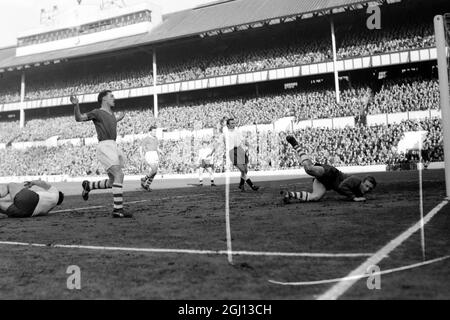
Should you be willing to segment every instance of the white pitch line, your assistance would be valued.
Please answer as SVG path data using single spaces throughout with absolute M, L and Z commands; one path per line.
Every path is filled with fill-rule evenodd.
M 276 252 L 265 252 L 243 251 L 233 251 L 233 255 L 237 255 L 260 256 L 272 256 L 295 257 L 308 257 L 331 258 L 352 258 L 367 257 L 372 255 L 372 253 L 298 253 Z
M 372 256 L 352 272 L 345 278 L 352 278 L 360 275 L 366 272 L 371 267 L 376 265 L 388 255 L 422 227 L 426 225 L 448 202 L 448 200 L 444 200 L 438 205 L 430 211 L 424 219 L 419 221 L 397 237 L 391 241 Z M 323 294 L 318 297 L 318 300 L 336 300 L 348 290 L 357 282 L 359 278 L 355 278 L 347 281 L 341 281 L 328 290 Z
M 133 204 L 146 202 L 155 201 L 168 200 L 173 199 L 197 197 L 206 195 L 208 194 L 198 194 L 194 195 L 188 195 L 180 196 L 170 197 L 155 199 L 148 199 L 133 201 L 127 202 L 123 204 Z M 74 211 L 78 211 L 94 209 L 98 209 L 106 207 L 106 205 L 102 205 L 100 206 L 94 206 L 78 208 L 59 210 L 49 212 L 52 213 L 61 213 Z
M 403 271 L 412 269 L 432 264 L 446 260 L 450 258 L 450 255 L 434 259 L 419 263 L 413 264 L 406 266 L 390 269 L 384 271 L 371 273 L 367 273 L 350 277 L 331 279 L 315 281 L 295 282 L 282 282 L 271 280 L 269 280 L 270 283 L 287 286 L 309 286 L 316 285 L 333 283 L 337 282 L 353 280 L 358 280 L 362 278 L 373 277 L 373 276 L 382 275 Z
M 19 246 L 44 247 L 51 248 L 82 249 L 100 251 L 119 251 L 134 252 L 157 253 L 174 253 L 216 255 L 228 255 L 231 253 L 227 250 L 204 250 L 182 249 L 154 248 L 144 248 L 122 247 L 95 246 L 79 245 L 48 244 L 30 243 L 20 242 L 0 241 L 0 245 Z M 268 256 L 291 257 L 301 257 L 324 258 L 354 258 L 371 256 L 371 253 L 306 253 L 284 252 L 269 252 L 247 251 L 233 251 L 232 255 L 251 256 Z
M 66 212 L 79 211 L 91 209 L 98 209 L 106 207 L 104 206 L 92 206 L 90 207 L 85 207 L 79 208 L 67 209 L 52 211 L 49 213 L 62 213 Z

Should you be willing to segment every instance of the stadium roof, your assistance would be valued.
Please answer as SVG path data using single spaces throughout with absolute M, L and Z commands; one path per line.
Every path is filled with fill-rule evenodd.
M 216 2 L 163 16 L 163 22 L 148 33 L 79 47 L 19 57 L 15 57 L 15 47 L 0 49 L 0 69 L 5 69 L 63 59 L 85 56 L 105 52 L 172 40 L 198 35 L 205 35 L 215 31 L 230 29 L 240 26 L 250 25 L 280 19 L 303 16 L 318 13 L 330 13 L 343 8 L 360 9 L 362 4 L 384 2 L 380 0 L 376 1 L 366 0 L 230 0 Z

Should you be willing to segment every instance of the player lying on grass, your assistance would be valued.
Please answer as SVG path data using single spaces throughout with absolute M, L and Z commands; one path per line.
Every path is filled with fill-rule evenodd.
M 285 203 L 289 203 L 292 199 L 296 199 L 302 202 L 318 201 L 323 198 L 327 190 L 334 190 L 340 194 L 346 196 L 348 200 L 350 200 L 358 202 L 367 200 L 364 196 L 375 188 L 377 183 L 374 177 L 368 176 L 362 179 L 356 176 L 347 176 L 343 173 L 334 167 L 327 165 L 317 164 L 319 163 L 313 164 L 309 156 L 302 151 L 296 139 L 292 136 L 287 136 L 286 139 L 296 151 L 298 154 L 300 163 L 307 174 L 314 177 L 313 186 L 313 192 L 311 193 L 305 191 L 297 192 L 293 192 L 287 191 L 283 192 L 283 199 Z
M 64 198 L 64 194 L 48 183 L 40 180 L 36 180 L 23 183 L 12 183 L 0 185 L 0 213 L 6 214 L 9 218 L 21 218 L 46 215 L 55 207 L 63 202 Z

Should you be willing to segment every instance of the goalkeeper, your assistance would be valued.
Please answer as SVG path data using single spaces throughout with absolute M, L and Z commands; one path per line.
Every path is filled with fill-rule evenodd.
M 343 173 L 334 167 L 327 165 L 317 164 L 319 163 L 313 164 L 309 156 L 301 150 L 299 144 L 293 136 L 287 136 L 286 139 L 288 141 L 298 154 L 300 163 L 307 174 L 314 177 L 313 186 L 313 192 L 311 193 L 305 191 L 297 192 L 293 192 L 287 191 L 283 193 L 283 201 L 288 204 L 292 199 L 296 199 L 302 202 L 318 201 L 322 199 L 327 190 L 334 190 L 340 194 L 346 196 L 348 200 L 359 202 L 367 200 L 364 196 L 375 188 L 377 183 L 374 177 L 368 176 L 362 179 L 356 176 L 352 176 L 348 177 Z

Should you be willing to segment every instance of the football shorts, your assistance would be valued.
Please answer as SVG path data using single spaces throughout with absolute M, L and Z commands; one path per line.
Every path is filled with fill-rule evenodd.
M 214 167 L 213 163 L 209 160 L 202 159 L 201 162 L 200 167 L 203 168 L 214 168 Z
M 324 173 L 321 177 L 317 177 L 314 179 L 316 179 L 325 186 L 326 190 L 337 190 L 340 184 L 344 179 L 345 181 L 345 175 L 340 171 L 334 167 L 333 167 L 329 165 L 324 165 L 316 163 L 315 166 L 320 166 L 324 168 Z
M 97 148 L 97 156 L 99 161 L 107 171 L 111 166 L 117 165 L 123 167 L 124 167 L 124 160 L 125 158 L 123 153 L 118 147 L 114 140 L 105 140 L 98 143 Z
M 248 156 L 247 154 L 242 147 L 235 147 L 229 151 L 230 160 L 233 165 L 241 165 L 248 164 Z
M 150 165 L 157 165 L 159 163 L 159 159 L 157 151 L 149 151 L 145 153 L 145 161 Z

